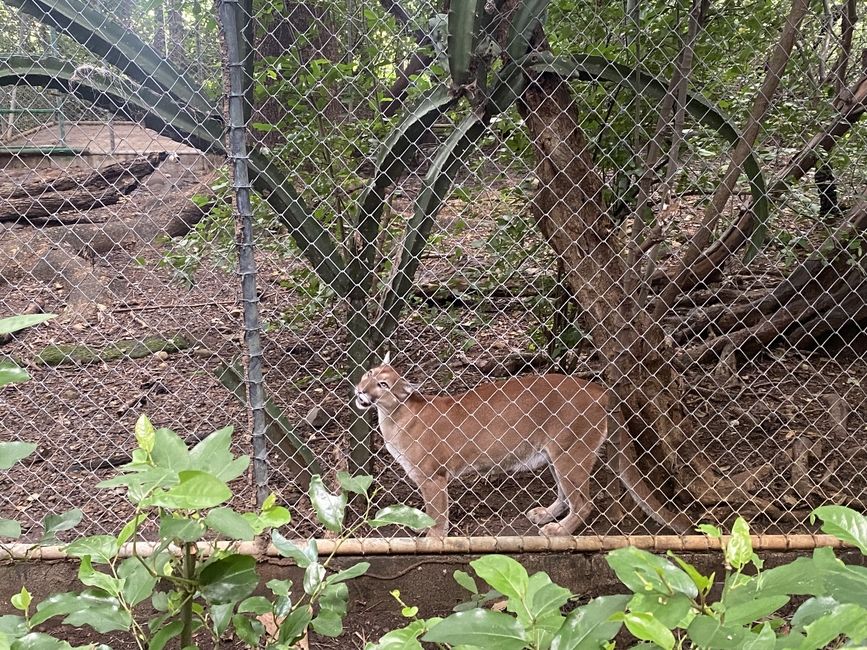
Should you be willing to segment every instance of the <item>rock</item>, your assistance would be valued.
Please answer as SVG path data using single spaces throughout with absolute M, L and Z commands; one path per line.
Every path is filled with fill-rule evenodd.
M 304 418 L 304 421 L 310 426 L 315 429 L 321 429 L 332 419 L 331 415 L 322 408 L 318 406 L 313 406 Z

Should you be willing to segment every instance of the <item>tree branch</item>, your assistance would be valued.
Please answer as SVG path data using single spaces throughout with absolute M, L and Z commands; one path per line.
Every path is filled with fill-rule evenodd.
M 710 240 L 712 232 L 730 199 L 743 164 L 749 154 L 751 154 L 761 126 L 768 113 L 771 103 L 790 58 L 793 45 L 801 23 L 809 8 L 810 0 L 793 0 L 779 40 L 772 52 L 767 67 L 767 75 L 755 98 L 740 141 L 732 152 L 730 164 L 723 178 L 705 212 L 702 224 L 688 244 L 671 282 L 665 289 L 654 305 L 654 316 L 660 319 L 673 304 L 680 292 L 695 285 L 699 280 L 691 271 L 691 267 L 698 259 Z

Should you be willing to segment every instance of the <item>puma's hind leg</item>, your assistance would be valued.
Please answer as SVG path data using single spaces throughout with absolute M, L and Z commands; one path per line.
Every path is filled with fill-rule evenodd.
M 592 503 L 589 492 L 591 471 L 595 461 L 595 451 L 579 441 L 566 450 L 551 454 L 552 465 L 560 493 L 563 497 L 563 511 L 568 510 L 568 514 L 561 521 L 552 521 L 542 527 L 541 534 L 545 536 L 556 536 L 571 535 L 587 517 L 592 509 Z M 553 506 L 559 505 L 559 499 Z
M 559 519 L 569 508 L 568 503 L 557 476 L 556 472 L 552 465 L 551 470 L 557 484 L 558 496 L 556 500 L 548 507 L 540 506 L 529 510 L 526 515 L 530 522 L 538 526 L 540 526 Z

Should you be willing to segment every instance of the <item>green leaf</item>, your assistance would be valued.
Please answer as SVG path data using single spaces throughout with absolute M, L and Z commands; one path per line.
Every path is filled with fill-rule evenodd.
M 628 612 L 622 615 L 627 628 L 633 636 L 641 640 L 649 641 L 666 650 L 673 650 L 675 643 L 675 639 L 673 633 L 662 623 L 650 614 L 643 612 Z
M 91 562 L 90 556 L 83 556 L 81 559 L 78 574 L 78 579 L 84 584 L 88 586 L 95 587 L 115 597 L 119 596 L 123 587 L 123 581 L 108 574 L 100 572 L 94 569 Z
M 215 111 L 203 89 L 196 87 L 167 60 L 140 39 L 131 31 L 109 20 L 103 13 L 88 5 L 75 0 L 52 0 L 44 5 L 31 3 L 24 0 L 10 0 L 10 3 L 49 25 L 55 23 L 63 26 L 63 32 L 75 39 L 100 59 L 120 69 L 126 75 L 155 92 L 163 93 L 172 98 L 174 103 L 208 113 Z
M 366 573 L 370 566 L 370 562 L 358 562 L 350 567 L 329 576 L 325 579 L 327 584 L 335 584 L 353 579 Z
M 217 604 L 240 601 L 250 595 L 259 583 L 255 568 L 256 563 L 255 558 L 246 555 L 232 554 L 205 565 L 199 575 L 200 589 L 204 598 L 211 604 Z
M 461 644 L 501 650 L 523 650 L 528 643 L 523 627 L 513 617 L 503 613 L 480 609 L 468 611 L 452 614 L 435 625 L 425 634 L 421 640 L 432 643 Z
M 643 550 L 632 547 L 624 547 L 610 552 L 606 557 L 607 562 L 620 580 L 635 593 L 652 592 L 667 594 L 674 592 L 682 593 L 690 598 L 696 598 L 698 594 L 697 588 L 690 576 L 667 560 Z
M 95 535 L 74 540 L 63 549 L 67 556 L 83 558 L 85 556 L 90 556 L 92 560 L 99 563 L 108 564 L 120 550 L 116 538 L 109 535 Z
M 700 532 L 708 536 L 709 537 L 718 539 L 722 537 L 722 532 L 717 526 L 709 524 L 700 524 L 695 528 Z
M 17 638 L 25 635 L 29 629 L 25 618 L 17 615 L 0 615 L 0 640 L 2 640 L 4 634 L 13 638 Z
M 235 614 L 232 619 L 233 626 L 238 637 L 249 646 L 255 648 L 259 647 L 259 640 L 265 631 L 264 626 L 258 621 L 252 620 L 245 616 L 240 614 Z
M 835 599 L 828 597 L 814 597 L 807 600 L 800 605 L 791 618 L 791 626 L 792 630 L 801 630 L 807 625 L 829 614 L 840 605 Z
M 155 466 L 164 469 L 172 470 L 176 472 L 188 469 L 190 465 L 190 454 L 186 444 L 177 434 L 167 428 L 158 428 L 155 432 L 154 446 L 151 457 Z
M 400 525 L 408 527 L 414 530 L 423 530 L 433 525 L 435 521 L 425 513 L 417 509 L 404 505 L 393 505 L 382 509 L 377 512 L 373 520 L 368 522 L 372 528 L 376 528 L 388 525 Z
M 465 589 L 469 591 L 473 594 L 478 594 L 478 588 L 473 578 L 467 573 L 461 570 L 455 570 L 453 573 L 453 577 L 456 582 Z
M 118 576 L 123 580 L 123 587 L 122 592 L 124 599 L 130 606 L 134 606 L 148 599 L 152 596 L 157 580 L 148 570 L 146 566 L 137 557 L 131 557 L 122 561 L 119 565 L 117 571 Z
M 31 632 L 17 639 L 11 646 L 15 650 L 71 650 L 72 646 L 67 642 L 56 638 L 47 634 L 38 632 Z M 0 635 L 0 641 L 2 641 L 2 635 Z
M 529 81 L 527 76 L 521 68 L 512 61 L 497 72 L 488 100 L 485 105 L 485 113 L 489 116 L 497 115 L 506 111 L 518 100 L 528 85 Z
M 229 508 L 223 507 L 210 510 L 205 518 L 204 523 L 210 528 L 224 535 L 230 539 L 250 541 L 254 539 L 255 533 L 253 528 L 242 515 Z
M 761 626 L 758 635 L 754 635 L 752 639 L 748 640 L 743 647 L 743 650 L 773 650 L 776 646 L 777 638 L 773 629 L 770 623 L 766 622 Z
M 235 603 L 229 601 L 228 603 L 214 604 L 210 606 L 210 616 L 215 635 L 220 638 L 225 632 L 232 621 Z
M 476 560 L 471 561 L 470 564 L 478 576 L 489 585 L 507 597 L 522 600 L 526 597 L 529 580 L 527 572 L 521 564 L 508 556 L 493 554 L 484 556 Z
M 344 471 L 337 472 L 337 478 L 342 490 L 362 495 L 366 495 L 373 481 L 373 477 L 366 475 L 360 475 L 353 477 Z
M 679 557 L 673 552 L 668 550 L 667 556 L 672 558 L 678 565 L 692 580 L 700 592 L 704 592 L 711 588 L 713 584 L 713 579 L 714 573 L 709 576 L 705 576 L 698 571 L 693 565 Z
M 117 543 L 119 547 L 129 541 L 135 533 L 140 525 L 147 519 L 147 515 L 144 513 L 139 513 L 124 525 L 117 537 Z
M 137 420 L 134 427 L 134 433 L 138 446 L 149 454 L 153 451 L 156 437 L 155 430 L 151 421 L 143 413 Z
M 96 487 L 101 488 L 128 487 L 128 498 L 134 503 L 140 503 L 152 491 L 160 487 L 165 487 L 176 484 L 178 480 L 177 471 L 166 468 L 154 468 L 141 471 L 129 469 L 129 473 L 119 475 L 107 480 L 99 482 Z M 137 455 L 134 450 L 133 456 Z
M 167 624 L 154 633 L 148 646 L 148 650 L 162 650 L 170 640 L 179 635 L 183 628 L 183 623 L 178 619 Z
M 526 600 L 528 613 L 534 618 L 539 618 L 549 613 L 559 613 L 561 608 L 566 604 L 573 595 L 569 590 L 552 582 L 549 576 L 543 572 L 536 572 L 529 580 Z
M 507 609 L 516 613 L 519 623 L 526 629 L 529 642 L 532 647 L 547 648 L 555 634 L 560 630 L 565 620 L 560 610 L 573 594 L 566 589 L 553 583 L 548 575 L 543 572 L 537 572 L 529 578 L 526 596 L 522 599 L 509 599 L 507 603 Z
M 342 621 L 347 609 L 348 589 L 345 583 L 326 585 L 321 594 L 319 600 L 320 610 L 318 615 L 310 622 L 315 632 L 324 636 L 333 637 L 341 636 L 343 630 Z
M 789 595 L 766 595 L 744 602 L 733 605 L 727 607 L 724 614 L 724 620 L 727 625 L 741 625 L 756 622 L 778 610 L 790 601 Z
M 56 543 L 57 539 L 57 533 L 68 530 L 76 526 L 81 521 L 83 514 L 80 509 L 74 508 L 59 515 L 49 514 L 43 518 L 43 532 L 38 543 L 41 545 Z M 120 544 L 116 542 L 118 548 Z
M 404 627 L 389 632 L 382 636 L 376 644 L 369 644 L 365 646 L 365 650 L 424 650 L 417 638 L 426 631 L 426 621 L 421 620 L 417 620 Z
M 687 617 L 693 603 L 689 598 L 682 594 L 677 593 L 672 596 L 654 593 L 638 593 L 633 596 L 629 603 L 629 611 L 647 613 L 659 621 L 670 630 L 679 627 L 686 627 L 683 623 Z
M 13 364 L 11 364 L 0 362 L 0 387 L 17 383 L 25 382 L 29 380 L 30 376 L 27 371 Z
M 548 0 L 524 0 L 514 13 L 510 26 L 506 50 L 511 59 L 516 60 L 527 54 L 531 47 L 531 40 L 537 29 L 542 23 L 548 4 Z
M 487 130 L 488 115 L 479 115 L 472 113 L 463 119 L 436 152 L 423 180 L 422 188 L 415 205 L 414 214 L 407 225 L 400 249 L 396 257 L 398 261 L 391 273 L 391 281 L 381 300 L 378 319 L 374 327 L 380 331 L 386 331 L 388 324 L 394 321 L 410 289 L 424 249 L 438 213 L 443 203 L 447 199 L 456 174 L 462 166 L 468 150 Z
M 178 473 L 180 483 L 166 491 L 155 492 L 147 501 L 147 505 L 176 509 L 195 510 L 212 508 L 223 503 L 231 498 L 232 492 L 225 483 L 211 474 L 197 470 L 183 470 Z
M 278 636 L 278 642 L 287 644 L 290 648 L 299 640 L 303 637 L 312 619 L 312 612 L 310 606 L 304 605 L 292 611 L 280 625 Z
M 617 635 L 622 625 L 622 620 L 613 620 L 612 617 L 617 614 L 622 614 L 631 597 L 624 595 L 597 597 L 585 605 L 577 608 L 570 612 L 561 628 L 554 636 L 550 645 L 551 650 L 597 650 Z
M 17 538 L 21 535 L 21 526 L 17 521 L 1 518 L 0 519 L 0 537 Z
M 818 596 L 828 595 L 822 575 L 828 572 L 818 567 L 815 558 L 798 558 L 792 562 L 764 571 L 758 576 L 751 577 L 740 574 L 734 574 L 727 579 L 722 602 L 726 609 L 751 601 L 759 597 L 775 595 L 795 595 Z
M 291 514 L 285 507 L 272 504 L 268 506 L 263 505 L 262 511 L 258 515 L 253 513 L 244 513 L 241 515 L 248 523 L 257 535 L 270 528 L 276 528 L 288 524 L 291 520 Z
M 311 479 L 308 493 L 316 514 L 317 520 L 325 526 L 328 530 L 338 533 L 342 530 L 342 526 L 345 513 L 346 499 L 345 494 L 335 495 L 328 491 L 319 475 L 314 475 Z
M 824 648 L 829 646 L 838 636 L 842 635 L 858 643 L 863 642 L 867 637 L 867 610 L 857 605 L 843 602 L 827 614 L 806 625 L 804 629 L 806 637 L 801 646 L 803 648 Z
M 844 506 L 821 506 L 813 511 L 809 517 L 812 524 L 817 517 L 822 520 L 821 530 L 827 534 L 832 535 L 845 542 L 856 546 L 862 554 L 867 555 L 867 517 L 852 509 Z
M 303 589 L 306 594 L 311 595 L 317 590 L 325 578 L 326 572 L 325 567 L 321 564 L 317 562 L 312 562 L 305 570 L 303 581 Z
M 253 613 L 257 615 L 261 615 L 272 611 L 272 606 L 269 600 L 260 596 L 252 596 L 242 601 L 238 606 L 238 613 Z
M 122 609 L 118 600 L 97 589 L 89 589 L 77 594 L 67 592 L 51 596 L 37 605 L 37 611 L 29 621 L 34 628 L 54 616 L 66 616 L 63 623 L 77 627 L 87 625 L 101 634 L 119 630 L 129 630 L 132 622 L 127 612 Z
M 160 525 L 159 534 L 161 539 L 173 540 L 183 543 L 191 543 L 199 541 L 204 535 L 205 531 L 205 527 L 200 520 L 181 516 L 177 516 L 171 513 L 165 512 L 160 517 Z
M 190 460 L 190 468 L 211 473 L 222 481 L 229 482 L 241 476 L 246 470 L 249 465 L 249 457 L 245 456 L 234 458 L 231 453 L 230 448 L 232 440 L 233 426 L 228 426 L 212 433 L 195 445 L 189 454 Z
M 725 546 L 725 554 L 726 562 L 737 571 L 741 571 L 755 556 L 753 551 L 747 522 L 741 517 L 737 517 L 732 529 L 732 533 Z
M 301 548 L 274 529 L 272 533 L 272 543 L 281 556 L 290 558 L 296 563 L 299 568 L 305 569 L 313 562 L 318 561 L 318 555 L 315 540 L 311 539 L 305 548 Z
M 484 0 L 456 0 L 449 5 L 448 22 L 447 49 L 449 70 L 453 83 L 457 86 L 461 86 L 467 83 L 467 76 L 472 56 L 474 38 L 479 20 L 479 12 L 484 10 Z
M 749 643 L 754 642 L 757 636 L 745 628 L 733 625 L 726 625 L 711 616 L 699 615 L 692 622 L 687 629 L 687 634 L 694 644 L 703 648 L 725 650 L 740 650 Z
M 8 334 L 40 324 L 55 317 L 55 314 L 47 313 L 45 314 L 39 314 L 17 315 L 0 319 L 0 335 Z
M 21 590 L 10 599 L 12 606 L 21 611 L 27 612 L 32 601 L 32 596 L 25 586 L 22 586 Z
M 37 447 L 35 443 L 17 442 L 0 442 L 0 470 L 7 470 L 15 464 L 35 451 Z
M 272 592 L 275 596 L 288 596 L 291 590 L 292 584 L 292 580 L 271 579 L 265 584 Z

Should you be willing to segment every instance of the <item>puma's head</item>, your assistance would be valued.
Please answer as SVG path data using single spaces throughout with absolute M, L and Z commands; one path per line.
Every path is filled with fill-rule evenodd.
M 368 371 L 361 379 L 355 389 L 356 405 L 362 409 L 368 409 L 374 407 L 388 413 L 392 412 L 411 396 L 415 389 L 405 380 L 389 364 L 385 363 Z

